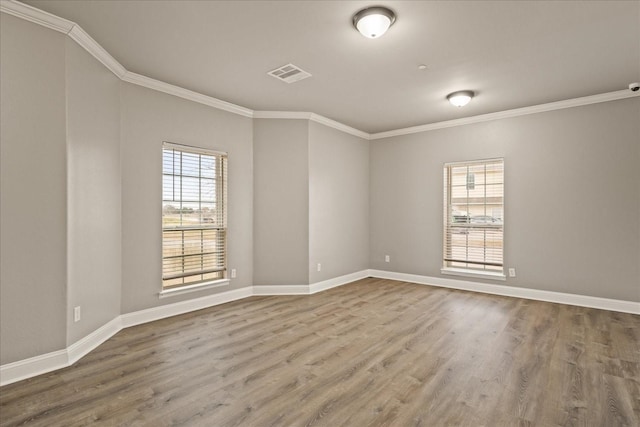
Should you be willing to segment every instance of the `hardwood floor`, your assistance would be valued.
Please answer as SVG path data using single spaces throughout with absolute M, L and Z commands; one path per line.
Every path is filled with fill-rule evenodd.
M 112 426 L 493 426 L 640 426 L 640 316 L 593 309 L 444 289 L 379 279 L 366 279 L 310 296 L 254 297 L 143 325 L 125 329 L 71 367 L 0 388 L 0 425 L 79 426 L 95 423 Z

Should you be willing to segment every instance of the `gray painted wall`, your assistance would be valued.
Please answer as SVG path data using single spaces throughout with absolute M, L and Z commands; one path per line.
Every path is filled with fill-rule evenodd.
M 505 157 L 505 266 L 516 268 L 517 276 L 499 284 L 625 300 L 640 301 L 640 110 L 640 98 L 623 100 L 372 141 L 371 146 L 371 268 L 430 276 L 440 276 L 442 249 L 442 165 L 447 162 L 497 157 Z M 384 263 L 384 254 L 391 255 L 391 263 Z
M 314 283 L 351 273 L 364 270 L 369 268 L 369 141 L 359 138 L 311 121 L 309 127 L 309 283 Z M 318 262 L 322 265 L 321 272 L 316 271 Z
M 0 363 L 4 364 L 41 354 L 62 349 L 66 346 L 66 236 L 67 230 L 65 108 L 65 36 L 42 27 L 5 14 L 0 14 L 0 81 L 0 146 L 1 170 L 0 191 Z
M 70 38 L 66 38 L 67 149 L 68 244 L 67 324 L 67 345 L 72 344 L 120 315 L 121 282 L 120 139 L 120 80 Z M 76 305 L 81 307 L 81 320 L 76 323 L 73 318 L 73 309 Z
M 309 242 L 309 166 L 308 162 L 309 148 L 308 140 L 309 124 L 308 120 L 266 119 L 254 119 L 254 285 L 301 285 L 308 284 Z
M 300 285 L 318 282 L 368 268 L 369 247 L 369 142 L 308 120 L 286 119 L 255 119 L 254 126 L 254 285 Z M 322 263 L 322 271 L 317 271 L 317 263 Z
M 253 120 L 119 81 L 62 34 L 1 13 L 0 162 L 0 364 L 5 364 L 62 349 L 120 314 L 252 285 L 295 285 L 311 283 L 369 268 L 435 276 L 440 275 L 442 228 L 442 166 L 443 162 L 504 156 L 506 164 L 506 266 L 517 268 L 518 276 L 505 284 L 640 302 L 640 99 L 636 98 L 367 142 L 306 120 Z M 161 285 L 161 147 L 164 140 L 229 152 L 229 266 L 239 273 L 229 286 L 162 299 L 157 296 Z M 73 324 L 71 308 L 77 304 L 83 306 L 83 321 Z M 384 254 L 390 254 L 392 263 L 384 263 Z M 317 261 L 323 264 L 322 272 L 315 271 Z
M 131 84 L 121 82 L 121 132 L 122 186 L 122 297 L 121 312 L 126 313 L 251 285 L 253 280 L 252 234 L 253 206 L 252 142 L 252 119 L 233 114 Z M 228 222 L 228 266 L 237 270 L 237 277 L 227 286 L 159 299 L 161 287 L 161 238 L 162 142 L 166 141 L 228 152 L 229 175 Z

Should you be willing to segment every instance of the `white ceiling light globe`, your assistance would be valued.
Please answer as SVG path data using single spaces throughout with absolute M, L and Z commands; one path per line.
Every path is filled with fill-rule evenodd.
M 447 98 L 451 104 L 457 107 L 461 107 L 467 105 L 475 94 L 471 91 L 458 91 L 448 95 Z
M 377 38 L 383 35 L 395 21 L 396 18 L 394 12 L 387 8 L 383 7 L 372 7 L 361 10 L 353 16 L 353 25 L 361 34 L 368 38 Z
M 391 24 L 391 20 L 386 16 L 378 14 L 374 14 L 363 17 L 359 20 L 356 27 L 361 34 L 368 38 L 376 38 L 381 36 L 387 31 Z

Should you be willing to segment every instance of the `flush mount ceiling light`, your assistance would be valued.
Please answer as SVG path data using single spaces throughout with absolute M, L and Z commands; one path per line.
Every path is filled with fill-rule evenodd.
M 467 105 L 474 96 L 474 91 L 464 90 L 466 91 L 460 91 L 454 92 L 448 95 L 447 98 L 451 104 L 457 107 L 461 107 Z
M 383 35 L 395 21 L 396 17 L 393 11 L 385 7 L 377 6 L 363 9 L 356 13 L 353 18 L 353 25 L 361 34 L 368 38 L 377 38 Z

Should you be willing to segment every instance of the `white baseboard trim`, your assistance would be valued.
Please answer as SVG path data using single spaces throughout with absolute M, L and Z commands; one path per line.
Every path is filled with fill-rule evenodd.
M 0 386 L 6 385 L 39 375 L 70 366 L 121 330 L 122 328 L 120 315 L 93 332 L 77 341 L 65 349 L 56 351 L 0 366 Z
M 619 300 L 565 293 L 509 286 L 443 278 L 377 270 L 369 270 L 369 275 L 373 277 L 421 284 L 497 295 L 529 299 L 592 308 L 635 314 L 640 314 L 640 302 Z
M 370 270 L 363 270 L 358 272 L 352 273 L 323 281 L 314 283 L 309 285 L 309 293 L 312 294 L 350 283 L 359 280 L 366 278 L 370 276 Z
M 309 285 L 253 285 L 253 295 L 258 296 L 265 296 L 288 295 L 309 295 Z
M 97 347 L 122 329 L 133 326 L 257 295 L 309 295 L 369 277 L 386 279 L 491 294 L 573 305 L 636 314 L 640 314 L 640 303 L 572 294 L 467 281 L 378 270 L 363 270 L 357 272 L 308 285 L 276 286 L 260 286 L 246 287 L 198 298 L 155 307 L 121 315 L 65 349 L 6 364 L 0 366 L 0 386 L 6 385 L 69 366 Z
M 368 277 L 370 274 L 370 270 L 361 270 L 363 271 L 356 272 L 341 276 L 308 285 L 253 285 L 253 295 L 260 296 L 293 295 L 308 295 L 313 294 Z
M 122 327 L 125 328 L 162 319 L 189 312 L 202 309 L 221 304 L 253 296 L 252 287 L 245 287 L 239 289 L 231 290 L 203 297 L 178 302 L 155 307 L 134 312 L 121 315 L 122 323 Z
M 0 366 L 0 386 L 6 385 L 69 366 L 68 361 L 68 354 L 66 349 L 64 349 L 6 364 Z
M 96 348 L 121 330 L 122 326 L 121 317 L 119 316 L 88 335 L 75 342 L 66 349 L 68 356 L 68 364 L 69 366 L 73 364 L 81 358 Z
M 124 328 L 165 318 L 252 296 L 252 287 L 246 287 L 204 297 L 165 305 L 118 316 L 98 329 L 64 349 L 22 360 L 0 366 L 0 386 L 6 385 L 69 366 L 73 364 Z

